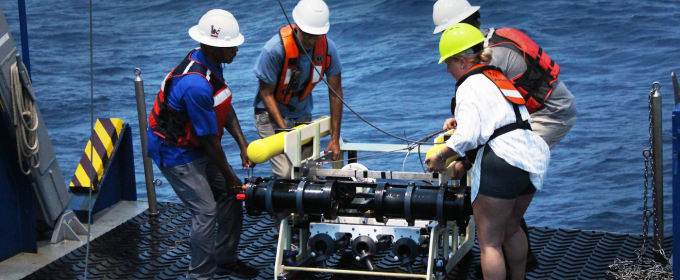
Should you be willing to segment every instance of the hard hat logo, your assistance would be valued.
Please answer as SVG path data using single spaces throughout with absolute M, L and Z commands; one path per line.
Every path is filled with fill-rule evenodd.
M 218 38 L 219 33 L 221 30 L 221 28 L 220 28 L 216 30 L 214 29 L 214 25 L 211 25 L 211 37 Z
M 215 47 L 232 47 L 240 45 L 244 42 L 244 38 L 240 33 L 238 23 L 232 14 L 227 11 L 219 9 L 214 9 L 205 14 L 200 20 L 198 24 L 194 26 L 188 31 L 191 38 L 203 44 Z

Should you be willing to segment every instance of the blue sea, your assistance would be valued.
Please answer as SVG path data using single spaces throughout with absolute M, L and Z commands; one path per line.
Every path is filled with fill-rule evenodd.
M 575 96 L 579 112 L 577 123 L 562 142 L 552 151 L 552 159 L 544 189 L 537 194 L 526 215 L 528 225 L 638 233 L 642 232 L 643 183 L 644 161 L 642 150 L 649 147 L 647 98 L 653 81 L 661 82 L 664 107 L 664 166 L 665 230 L 670 235 L 671 227 L 671 114 L 673 103 L 670 73 L 680 69 L 680 6 L 677 1 L 590 0 L 579 1 L 563 0 L 546 1 L 470 0 L 471 4 L 481 6 L 482 28 L 512 27 L 525 31 L 562 67 L 560 77 Z M 224 76 L 234 93 L 233 104 L 248 142 L 256 139 L 252 105 L 257 83 L 252 67 L 263 46 L 286 21 L 276 0 L 223 1 L 180 1 L 158 0 L 136 1 L 94 1 L 93 6 L 94 52 L 94 118 L 121 118 L 133 128 L 137 188 L 140 199 L 146 199 L 133 80 L 135 68 L 141 68 L 145 86 L 147 110 L 151 108 L 162 79 L 197 43 L 188 36 L 188 30 L 210 9 L 219 8 L 229 10 L 237 19 L 245 39 L 234 62 L 226 67 Z M 455 81 L 437 61 L 439 36 L 433 35 L 432 8 L 435 0 L 327 0 L 331 13 L 331 27 L 328 36 L 337 44 L 343 67 L 342 81 L 345 100 L 369 120 L 392 133 L 418 139 L 441 129 L 443 121 L 450 116 L 449 102 L 454 93 Z M 66 180 L 70 182 L 89 136 L 90 112 L 89 6 L 87 1 L 58 0 L 44 1 L 26 0 L 32 76 L 38 102 Z M 345 108 L 341 136 L 348 141 L 363 143 L 401 143 L 367 126 Z M 404 153 L 360 160 L 372 170 L 401 170 Z M 20 41 L 17 3 L 13 0 L 0 0 L 16 43 Z M 329 115 L 327 86 L 318 86 L 314 93 L 314 116 Z M 227 134 L 222 143 L 230 163 L 237 169 L 241 166 L 238 147 Z M 165 183 L 157 189 L 159 201 L 179 201 L 158 169 L 154 165 L 154 175 Z M 422 171 L 417 156 L 410 155 L 404 168 L 409 171 Z M 255 167 L 255 175 L 270 175 L 268 163 Z M 298 0 L 282 0 L 289 16 Z M 246 172 L 239 169 L 238 175 L 245 178 Z

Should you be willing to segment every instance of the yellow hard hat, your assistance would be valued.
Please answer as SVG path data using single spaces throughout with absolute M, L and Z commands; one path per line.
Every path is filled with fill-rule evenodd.
M 439 63 L 443 62 L 448 58 L 466 50 L 486 40 L 480 30 L 471 25 L 463 23 L 458 23 L 445 30 L 441 37 L 439 46 L 441 59 L 440 57 Z

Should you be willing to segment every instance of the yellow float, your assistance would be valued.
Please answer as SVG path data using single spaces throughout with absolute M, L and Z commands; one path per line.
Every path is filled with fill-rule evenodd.
M 250 160 L 257 164 L 263 163 L 275 156 L 282 154 L 284 151 L 284 135 L 290 132 L 281 132 L 266 138 L 257 140 L 249 144 L 247 151 L 247 155 Z M 328 118 L 326 115 L 313 120 L 312 123 L 319 122 Z M 306 144 L 312 141 L 313 137 L 302 139 L 302 145 Z M 302 128 L 309 124 L 303 124 L 291 128 L 294 130 Z M 330 130 L 321 133 L 322 137 L 330 135 Z
M 437 144 L 430 148 L 426 154 L 426 158 L 427 158 L 443 149 L 447 145 L 445 144 Z M 450 130 L 438 136 L 434 141 L 436 143 L 445 142 L 445 135 L 452 135 L 455 130 Z M 445 166 L 449 166 L 453 161 L 459 158 L 459 154 L 455 154 L 455 155 L 447 159 Z

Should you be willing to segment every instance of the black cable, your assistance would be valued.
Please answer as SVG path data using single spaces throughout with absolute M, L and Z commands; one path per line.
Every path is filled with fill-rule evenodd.
M 420 149 L 420 145 L 418 145 L 418 154 L 420 163 L 423 170 L 423 172 L 427 172 L 424 166 L 424 164 L 421 156 Z
M 420 139 L 420 142 L 426 141 L 430 138 L 434 136 L 443 132 L 445 131 L 443 129 L 432 134 L 427 136 L 422 139 Z M 424 172 L 428 172 L 427 171 L 424 166 L 420 151 L 420 144 L 418 144 L 418 154 L 420 163 L 422 168 Z M 437 144 L 436 142 L 435 144 Z
M 94 136 L 94 100 L 93 96 L 94 88 L 94 82 L 93 77 L 94 73 L 93 68 L 93 15 L 92 0 L 89 0 L 89 31 L 90 39 L 89 37 L 90 49 L 90 84 L 91 92 L 90 94 L 91 128 L 90 140 L 93 144 Z M 88 219 L 86 247 L 84 278 L 88 280 L 89 260 L 89 253 L 91 237 L 92 211 L 92 192 L 94 181 L 97 176 L 94 172 L 94 160 L 91 160 L 90 169 L 90 177 L 91 175 L 88 197 Z M 93 149 L 94 145 L 90 145 L 90 152 L 91 158 L 94 158 Z
M 359 118 L 363 121 L 377 130 L 387 135 L 400 140 L 407 142 L 411 142 L 419 144 L 444 144 L 444 142 L 440 143 L 430 143 L 411 140 L 406 138 L 395 135 L 384 130 L 378 127 L 366 119 L 351 108 L 336 92 L 328 83 L 323 75 L 321 75 L 320 71 L 314 67 L 314 70 L 318 73 L 321 78 L 331 91 L 343 104 L 346 107 Z M 278 0 L 283 13 L 291 29 L 291 30 L 295 30 L 292 25 L 280 0 Z M 313 61 L 307 51 L 302 46 L 302 50 L 309 60 L 309 61 Z M 299 47 L 303 44 L 298 40 L 297 36 L 293 36 L 294 40 L 298 43 Z

